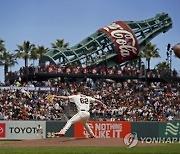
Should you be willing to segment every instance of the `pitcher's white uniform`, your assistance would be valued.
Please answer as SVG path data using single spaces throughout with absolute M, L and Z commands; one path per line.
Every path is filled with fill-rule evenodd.
M 92 138 L 93 136 L 94 138 L 94 134 L 91 129 L 87 123 L 88 120 L 90 116 L 89 110 L 90 106 L 90 103 L 94 103 L 95 101 L 95 99 L 91 97 L 83 95 L 70 95 L 72 96 L 68 96 L 70 102 L 74 102 L 76 105 L 78 112 L 79 113 L 75 114 L 70 120 L 69 119 L 63 129 L 62 128 L 61 133 L 64 133 L 65 135 L 66 132 L 71 126 L 73 124 L 80 121 L 81 122 L 82 122 L 85 128 Z

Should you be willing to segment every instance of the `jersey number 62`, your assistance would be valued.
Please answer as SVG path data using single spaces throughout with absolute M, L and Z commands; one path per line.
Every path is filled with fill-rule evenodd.
M 80 98 L 80 102 L 83 104 L 88 104 L 88 98 Z

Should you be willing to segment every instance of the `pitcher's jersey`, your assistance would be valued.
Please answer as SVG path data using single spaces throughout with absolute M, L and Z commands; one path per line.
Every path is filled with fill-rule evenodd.
M 69 98 L 70 102 L 74 102 L 76 105 L 78 111 L 85 110 L 85 111 L 89 111 L 90 105 L 90 103 L 94 103 L 95 101 L 95 99 L 91 97 L 83 95 L 71 95 L 73 96 L 69 96 Z

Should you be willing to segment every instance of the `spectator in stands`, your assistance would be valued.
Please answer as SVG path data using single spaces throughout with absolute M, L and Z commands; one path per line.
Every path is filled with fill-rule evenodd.
M 86 80 L 80 83 L 74 82 L 47 82 L 48 84 L 44 83 L 42 84 L 49 86 L 54 87 L 54 91 L 50 90 L 45 91 L 35 87 L 39 85 L 43 83 L 34 82 L 24 85 L 32 89 L 30 92 L 31 98 L 28 97 L 23 93 L 15 87 L 9 87 L 9 89 L 0 89 L 0 119 L 5 120 L 58 120 L 62 119 L 62 114 L 70 112 L 67 103 L 68 102 L 58 101 L 53 104 L 44 99 L 50 93 L 57 93 L 61 95 L 70 95 L 78 89 L 82 89 L 86 95 L 91 95 L 93 94 L 95 98 L 100 99 L 108 106 L 107 111 L 105 111 L 97 106 L 93 106 L 91 111 L 93 120 L 101 119 L 102 120 L 139 121 L 153 121 L 174 120 L 180 113 L 180 99 L 179 84 L 148 83 L 144 82 L 137 82 L 137 80 L 127 80 L 123 82 L 119 83 L 114 82 L 106 80 L 97 79 L 96 81 L 90 80 Z

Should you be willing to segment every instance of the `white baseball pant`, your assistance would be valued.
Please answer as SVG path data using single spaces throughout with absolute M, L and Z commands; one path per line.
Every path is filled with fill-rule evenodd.
M 67 130 L 71 127 L 71 125 L 77 122 L 82 122 L 82 123 L 86 130 L 90 135 L 92 138 L 94 135 L 94 134 L 91 129 L 89 125 L 88 126 L 87 122 L 90 116 L 90 113 L 86 111 L 79 111 L 78 113 L 74 115 L 71 119 L 68 120 L 66 124 L 63 128 L 62 130 L 61 128 L 61 132 L 65 134 Z

